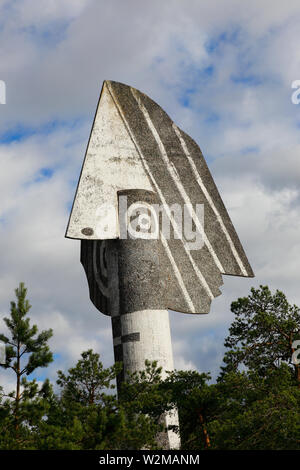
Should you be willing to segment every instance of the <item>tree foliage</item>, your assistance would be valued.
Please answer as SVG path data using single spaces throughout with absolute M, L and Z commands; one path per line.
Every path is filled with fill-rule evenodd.
M 11 301 L 10 313 L 10 317 L 5 317 L 4 321 L 10 335 L 0 334 L 0 339 L 5 345 L 5 362 L 0 366 L 5 369 L 10 369 L 14 374 L 16 383 L 15 390 L 6 395 L 7 399 L 2 406 L 3 412 L 6 416 L 6 432 L 16 440 L 16 447 L 22 440 L 21 434 L 28 434 L 28 429 L 26 426 L 30 425 L 32 421 L 32 413 L 28 412 L 32 408 L 31 404 L 35 399 L 41 407 L 41 400 L 43 400 L 47 391 L 51 388 L 48 379 L 44 384 L 40 390 L 35 380 L 28 380 L 26 377 L 33 373 L 37 368 L 47 366 L 54 359 L 47 343 L 53 334 L 51 329 L 38 333 L 38 329 L 36 325 L 31 326 L 29 317 L 27 315 L 31 307 L 30 303 L 26 297 L 27 293 L 24 283 L 20 283 L 18 288 L 15 291 L 17 301 Z M 23 425 L 22 429 L 19 428 Z
M 224 374 L 230 370 L 236 370 L 242 366 L 258 372 L 263 376 L 271 369 L 277 369 L 284 361 L 293 369 L 296 379 L 300 386 L 300 364 L 292 364 L 293 348 L 294 341 L 300 339 L 300 309 L 295 305 L 290 305 L 284 293 L 278 290 L 273 295 L 267 286 L 260 286 L 259 290 L 252 288 L 249 296 L 239 299 L 231 304 L 231 310 L 236 317 L 229 330 L 229 335 L 225 341 L 226 353 L 224 359 L 225 367 L 223 367 Z
M 294 341 L 299 339 L 300 312 L 297 306 L 289 304 L 284 294 L 277 290 L 273 295 L 268 287 L 252 288 L 249 295 L 232 303 L 231 308 L 235 316 L 225 342 L 224 362 L 216 383 L 211 382 L 210 375 L 191 370 L 169 372 L 163 378 L 161 369 L 156 362 L 146 361 L 144 370 L 131 374 L 116 395 L 115 382 L 122 365 L 118 364 L 105 369 L 98 354 L 90 350 L 83 352 L 77 363 L 66 372 L 58 371 L 56 391 L 48 379 L 41 387 L 29 375 L 38 367 L 45 367 L 52 359 L 47 343 L 52 334 L 51 330 L 39 333 L 36 326 L 31 327 L 27 314 L 30 308 L 24 284 L 16 290 L 17 302 L 11 302 L 11 317 L 4 319 L 10 335 L 1 334 L 0 338 L 6 344 L 6 361 L 1 367 L 12 370 L 16 379 L 16 389 L 7 395 L 0 386 L 0 449 L 40 449 L 105 450 L 156 449 L 160 447 L 159 435 L 166 430 L 163 417 L 176 407 L 179 413 L 179 426 L 173 426 L 173 432 L 180 432 L 183 450 L 300 450 L 300 408 L 299 365 L 291 359 L 294 351 Z

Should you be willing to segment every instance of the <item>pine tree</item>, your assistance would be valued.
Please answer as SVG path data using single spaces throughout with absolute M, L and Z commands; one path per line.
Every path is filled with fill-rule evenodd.
M 15 435 L 18 441 L 19 433 L 19 429 L 22 419 L 20 415 L 20 409 L 21 403 L 38 395 L 44 393 L 45 384 L 40 391 L 35 380 L 29 382 L 26 378 L 38 368 L 47 366 L 54 359 L 47 343 L 53 334 L 51 329 L 38 333 L 38 329 L 36 325 L 30 326 L 30 320 L 27 316 L 31 306 L 26 297 L 27 293 L 24 283 L 20 283 L 15 292 L 17 301 L 11 301 L 10 317 L 5 317 L 4 321 L 10 333 L 9 337 L 0 333 L 0 341 L 5 342 L 5 362 L 0 366 L 6 369 L 10 369 L 14 372 L 16 380 L 16 386 L 15 391 L 6 396 L 10 398 L 12 405 L 12 413 L 14 420 Z
M 215 412 L 218 402 L 218 398 L 216 389 L 214 385 L 209 385 L 210 375 L 206 373 L 199 373 L 193 370 L 189 371 L 175 371 L 170 372 L 161 387 L 171 391 L 171 401 L 177 408 L 179 412 L 180 432 L 182 448 L 192 450 L 207 449 L 211 448 L 211 443 L 210 434 L 208 431 L 208 423 L 214 419 Z
M 57 383 L 62 389 L 63 396 L 68 399 L 86 405 L 91 405 L 101 403 L 104 395 L 102 390 L 107 389 L 114 389 L 115 385 L 111 383 L 119 372 L 122 366 L 118 363 L 109 368 L 104 368 L 98 353 L 95 353 L 90 349 L 81 354 L 82 359 L 77 362 L 76 366 L 68 370 L 68 376 L 59 370 Z
M 36 428 L 35 441 L 38 449 L 47 450 L 51 449 L 102 450 L 122 450 L 147 448 L 148 449 L 157 448 L 155 437 L 162 426 L 158 423 L 158 419 L 164 408 L 158 389 L 161 381 L 160 371 L 155 365 L 146 364 L 146 370 L 132 375 L 131 383 L 126 383 L 119 398 L 109 390 L 115 389 L 114 381 L 122 366 L 118 363 L 108 368 L 104 368 L 99 355 L 91 350 L 81 353 L 81 358 L 74 367 L 70 368 L 66 374 L 59 370 L 57 383 L 61 388 L 61 394 L 54 398 L 47 412 L 45 419 L 41 420 Z
M 289 304 L 285 294 L 278 289 L 273 295 L 267 285 L 258 289 L 252 288 L 249 297 L 240 298 L 231 304 L 231 311 L 235 314 L 235 318 L 229 330 L 230 334 L 225 341 L 226 352 L 224 358 L 225 367 L 222 367 L 223 374 L 232 371 L 236 371 L 240 366 L 258 372 L 262 377 L 271 370 L 276 370 L 283 362 L 289 365 L 297 383 L 300 388 L 300 365 L 292 361 L 295 341 L 300 339 L 300 309 L 295 305 Z
M 210 423 L 210 430 L 215 447 L 219 449 L 258 450 L 298 450 L 300 443 L 300 374 L 299 365 L 293 361 L 294 343 L 300 339 L 300 308 L 289 303 L 284 293 L 278 290 L 273 295 L 267 285 L 258 289 L 252 288 L 249 296 L 238 299 L 231 304 L 231 309 L 235 316 L 225 342 L 226 351 L 223 360 L 225 364 L 221 369 L 221 373 L 218 380 L 217 389 L 222 400 L 220 400 L 216 409 L 216 419 Z

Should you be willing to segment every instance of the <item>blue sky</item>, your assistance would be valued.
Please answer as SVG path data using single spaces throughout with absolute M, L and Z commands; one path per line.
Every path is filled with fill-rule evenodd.
M 232 319 L 229 303 L 239 296 L 247 295 L 252 285 L 267 284 L 273 289 L 282 289 L 291 301 L 300 304 L 299 284 L 300 174 L 300 105 L 291 104 L 292 82 L 300 78 L 300 58 L 297 46 L 300 17 L 300 3 L 292 0 L 285 2 L 252 1 L 225 0 L 223 10 L 218 1 L 177 0 L 142 2 L 135 0 L 51 0 L 0 0 L 0 80 L 6 81 L 7 103 L 0 106 L 0 159 L 2 166 L 0 177 L 0 319 L 8 313 L 9 302 L 19 281 L 25 281 L 32 306 L 31 319 L 42 329 L 52 327 L 55 333 L 50 345 L 57 360 L 45 371 L 37 371 L 38 379 L 48 374 L 55 381 L 56 370 L 71 367 L 85 349 L 92 348 L 100 353 L 106 366 L 113 362 L 110 319 L 96 311 L 89 300 L 86 278 L 79 261 L 79 242 L 63 238 L 103 79 L 111 79 L 131 85 L 146 93 L 164 108 L 178 125 L 198 142 L 206 159 L 256 275 L 254 280 L 224 277 L 223 295 L 213 301 L 211 313 L 205 316 L 188 316 L 177 313 L 170 314 L 175 364 L 177 368 L 194 368 L 217 375 L 224 351 L 223 343 Z M 13 383 L 11 374 L 1 372 L 0 381 L 8 387 Z

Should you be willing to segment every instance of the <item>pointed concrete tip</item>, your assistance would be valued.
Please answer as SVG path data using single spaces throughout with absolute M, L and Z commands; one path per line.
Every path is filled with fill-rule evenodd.
M 212 299 L 221 293 L 219 288 L 222 284 L 222 274 L 250 277 L 254 275 L 243 248 L 200 149 L 196 142 L 178 127 L 161 107 L 146 95 L 131 86 L 111 80 L 104 80 L 102 89 L 74 201 L 66 234 L 68 238 L 84 240 L 104 240 L 121 238 L 118 215 L 118 194 L 122 191 L 142 189 L 156 193 L 160 206 L 171 208 L 174 204 L 186 210 L 192 221 L 190 232 L 166 241 L 166 253 L 168 257 L 170 279 L 174 277 L 174 296 L 179 298 L 177 291 L 179 286 L 183 293 L 180 309 L 170 305 L 166 306 L 175 310 L 191 312 L 195 311 L 208 312 Z M 169 221 L 177 235 L 178 229 L 174 215 L 169 211 Z M 202 206 L 204 217 L 197 213 L 197 206 Z

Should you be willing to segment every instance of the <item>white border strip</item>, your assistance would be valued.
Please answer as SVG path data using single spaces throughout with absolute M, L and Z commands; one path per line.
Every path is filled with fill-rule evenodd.
M 155 179 L 152 174 L 145 158 L 134 136 L 120 107 L 112 89 L 110 84 L 108 84 L 108 87 L 113 99 L 116 106 L 121 116 L 129 134 L 133 142 L 134 143 L 143 163 L 146 171 L 154 186 L 160 198 L 162 203 L 166 209 L 167 214 L 173 226 L 174 230 L 179 236 L 179 231 L 175 220 L 172 216 L 172 214 L 160 189 Z M 192 265 L 199 280 L 203 286 L 206 292 L 210 299 L 214 299 L 214 296 L 203 275 L 196 264 L 187 246 L 185 241 L 181 238 L 184 248 L 189 259 Z
M 160 150 L 161 155 L 166 166 L 174 182 L 184 201 L 197 228 L 201 234 L 206 245 L 215 263 L 220 271 L 224 273 L 224 269 L 222 265 L 208 239 L 205 233 L 204 229 L 199 220 L 194 210 L 190 199 L 181 181 L 178 173 L 173 163 L 170 161 L 164 146 L 156 129 L 149 115 L 147 110 L 137 95 L 135 90 L 131 88 L 131 91 L 140 109 L 143 113 L 146 121 L 157 143 Z
M 216 216 L 219 223 L 222 229 L 229 244 L 233 254 L 243 274 L 247 276 L 248 273 L 239 255 L 229 234 L 223 221 L 221 216 L 216 207 L 211 197 L 206 188 L 202 179 L 199 174 L 195 164 L 189 152 L 185 142 L 181 134 L 180 130 L 174 122 L 173 124 L 173 128 L 176 134 L 179 139 L 180 143 L 185 154 L 191 167 L 197 182 Z
M 193 313 L 195 313 L 195 307 L 185 286 L 179 270 L 169 247 L 167 241 L 161 231 L 161 240 L 174 271 L 175 275 L 186 300 L 187 304 Z

